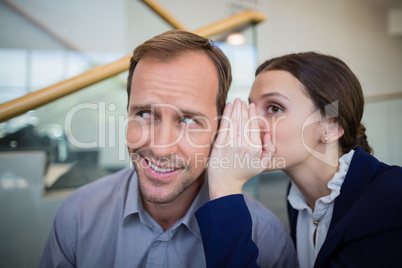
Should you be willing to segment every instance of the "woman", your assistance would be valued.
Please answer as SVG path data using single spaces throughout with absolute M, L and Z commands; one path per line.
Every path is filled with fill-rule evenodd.
M 228 259 L 242 267 L 257 267 L 258 250 L 250 237 L 251 221 L 237 219 L 249 219 L 248 211 L 242 199 L 241 188 L 246 181 L 263 170 L 268 171 L 282 169 L 291 179 L 288 201 L 291 235 L 295 243 L 300 267 L 402 267 L 402 168 L 381 163 L 371 155 L 372 151 L 366 140 L 365 128 L 361 123 L 364 105 L 364 99 L 359 81 L 346 64 L 337 58 L 312 52 L 281 56 L 264 62 L 256 71 L 256 78 L 249 97 L 250 105 L 248 112 L 245 103 L 236 100 L 233 106 L 229 103 L 225 110 L 222 126 L 210 158 L 232 155 L 243 156 L 248 155 L 260 159 L 259 166 L 248 168 L 235 164 L 229 169 L 208 167 L 208 173 L 211 201 L 202 207 L 196 214 L 201 230 L 207 261 L 209 267 L 224 267 Z M 258 142 L 253 131 L 256 115 L 262 138 Z M 238 230 L 237 236 L 225 233 L 228 225 L 233 230 Z M 218 146 L 230 144 L 229 139 L 236 139 L 235 146 Z

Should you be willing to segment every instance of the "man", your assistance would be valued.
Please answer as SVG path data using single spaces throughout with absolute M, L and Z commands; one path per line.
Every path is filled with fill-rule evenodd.
M 128 150 L 135 169 L 126 169 L 82 187 L 69 196 L 58 211 L 39 266 L 48 267 L 205 267 L 206 263 L 198 224 L 194 215 L 195 211 L 209 200 L 208 187 L 204 174 L 213 139 L 218 127 L 218 118 L 222 114 L 231 80 L 231 68 L 226 56 L 208 40 L 188 32 L 173 30 L 152 38 L 135 49 L 130 64 L 127 89 L 129 98 L 127 136 Z M 260 204 L 250 198 L 245 197 L 254 221 L 253 237 L 261 253 L 257 263 L 264 267 L 294 267 L 295 255 L 293 245 L 286 231 L 277 218 Z

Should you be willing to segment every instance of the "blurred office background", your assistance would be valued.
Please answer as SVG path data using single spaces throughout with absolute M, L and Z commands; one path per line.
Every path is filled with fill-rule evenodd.
M 389 164 L 402 165 L 402 123 L 402 0 L 340 0 L 334 1 L 312 0 L 205 0 L 201 1 L 159 0 L 157 1 L 190 30 L 195 30 L 246 10 L 255 10 L 266 15 L 269 19 L 255 25 L 249 25 L 212 37 L 228 56 L 232 64 L 234 80 L 229 96 L 229 101 L 239 96 L 247 100 L 256 67 L 268 58 L 294 52 L 315 51 L 334 55 L 344 60 L 360 79 L 367 100 L 363 122 L 367 128 L 367 135 L 377 158 Z M 77 187 L 130 165 L 124 144 L 126 116 L 126 71 L 72 94 L 1 123 L 0 132 L 0 267 L 36 267 L 56 210 L 65 197 Z M 36 91 L 129 55 L 136 46 L 153 36 L 173 28 L 140 0 L 73 0 L 69 1 L 33 0 L 0 0 L 0 104 Z M 285 195 L 288 179 L 281 171 L 257 176 L 245 186 L 245 190 L 275 212 L 287 226 Z

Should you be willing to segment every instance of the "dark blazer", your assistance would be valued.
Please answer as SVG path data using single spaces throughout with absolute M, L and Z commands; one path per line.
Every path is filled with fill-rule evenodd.
M 331 222 L 326 239 L 317 257 L 314 268 L 340 267 L 366 268 L 371 267 L 402 267 L 402 168 L 397 166 L 388 166 L 357 147 L 339 195 L 336 199 Z M 249 214 L 246 206 L 240 195 L 234 195 L 212 201 L 201 207 L 196 214 L 202 236 L 208 267 L 258 267 L 256 261 L 258 254 L 258 249 L 252 241 L 250 233 L 252 223 L 249 219 Z M 297 211 L 290 207 L 289 214 L 292 239 L 296 241 L 296 231 Z M 216 224 L 218 218 L 220 224 Z
M 402 267 L 402 168 L 397 166 L 389 166 L 380 162 L 357 146 L 339 195 L 336 199 L 331 222 L 326 239 L 317 257 L 314 267 Z M 296 241 L 296 231 L 297 211 L 288 206 L 292 240 Z

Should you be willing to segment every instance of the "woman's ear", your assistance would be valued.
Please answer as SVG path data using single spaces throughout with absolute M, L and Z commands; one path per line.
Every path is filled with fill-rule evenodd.
M 326 144 L 331 143 L 338 140 L 343 136 L 344 132 L 344 130 L 340 124 L 333 118 L 329 118 L 321 122 L 323 129 L 324 130 L 321 136 L 321 142 Z

